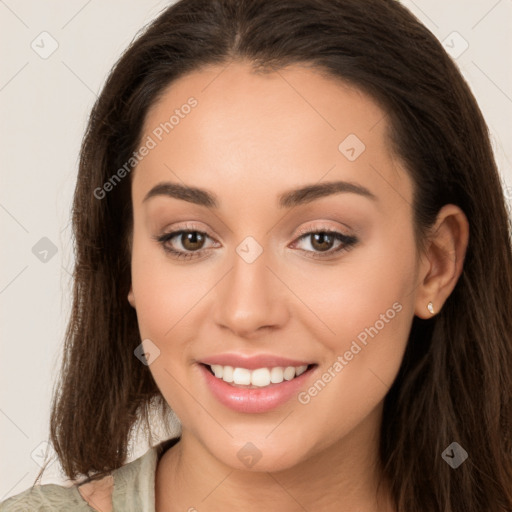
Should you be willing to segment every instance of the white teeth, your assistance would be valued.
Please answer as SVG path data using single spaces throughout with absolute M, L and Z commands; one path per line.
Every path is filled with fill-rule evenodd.
M 297 377 L 299 376 L 307 370 L 307 365 L 302 365 L 304 366 L 297 367 L 295 370 L 296 375 Z
M 220 365 L 211 365 L 211 368 L 217 378 L 223 378 L 223 369 L 224 367 Z
M 270 374 L 270 381 L 273 383 L 279 383 L 283 382 L 283 368 L 281 367 L 275 367 L 271 369 Z
M 270 371 L 266 368 L 261 368 L 256 370 L 252 371 L 250 379 L 252 385 L 260 387 L 264 387 L 269 385 L 271 380 L 270 377 Z
M 293 367 L 289 366 L 291 367 L 286 367 L 284 371 L 284 379 L 288 381 L 293 379 L 295 376 L 295 367 Z
M 222 379 L 226 382 L 231 383 L 229 382 L 233 382 L 233 367 L 229 366 L 224 366 L 222 372 L 223 372 Z
M 287 367 L 282 367 L 262 368 L 251 370 L 245 368 L 217 365 L 210 365 L 211 369 L 216 377 L 223 380 L 228 383 L 232 383 L 237 385 L 248 386 L 265 387 L 271 384 L 278 384 L 283 382 L 283 380 L 289 381 L 301 375 L 307 370 L 308 366 L 304 365 L 296 367 L 291 366 Z
M 235 384 L 244 385 L 250 385 L 251 383 L 251 371 L 247 369 L 243 368 L 238 368 L 238 367 L 233 370 L 233 381 Z

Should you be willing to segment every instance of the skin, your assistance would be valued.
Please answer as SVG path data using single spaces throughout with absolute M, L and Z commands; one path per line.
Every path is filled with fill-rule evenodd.
M 350 86 L 322 75 L 310 67 L 296 65 L 264 75 L 254 74 L 249 63 L 239 61 L 195 71 L 172 83 L 146 117 L 141 141 L 193 95 L 199 103 L 138 165 L 132 176 L 134 223 L 132 246 L 132 287 L 127 299 L 137 312 L 141 340 L 150 339 L 161 352 L 148 367 L 163 395 L 182 422 L 182 440 L 163 455 L 158 464 L 155 483 L 156 511 L 214 510 L 277 511 L 392 511 L 387 481 L 376 491 L 382 472 L 377 457 L 383 400 L 399 369 L 414 315 L 431 318 L 426 306 L 431 300 L 437 314 L 454 288 L 462 269 L 469 233 L 467 219 L 458 207 L 447 204 L 440 212 L 425 251 L 419 254 L 414 241 L 412 210 L 413 182 L 387 144 L 385 112 L 368 96 Z M 397 301 L 402 307 L 368 343 L 307 405 L 294 398 L 270 412 L 255 414 L 236 413 L 218 402 L 201 380 L 196 362 L 206 356 L 230 351 L 248 354 L 273 353 L 319 364 L 305 391 L 346 351 L 361 332 L 373 325 Z M 277 208 L 278 194 L 300 186 L 334 180 L 352 181 L 369 189 L 378 200 L 347 192 L 324 197 L 290 209 Z M 202 256 L 188 260 L 175 260 L 154 237 L 191 226 L 193 230 L 207 232 Z M 149 190 L 164 180 L 208 189 L 218 197 L 218 210 L 162 195 L 142 201 Z M 300 239 L 299 228 L 315 231 L 329 229 L 357 237 L 358 241 L 350 250 L 334 253 L 340 242 L 333 241 L 330 256 L 322 260 L 310 255 L 321 253 L 310 235 Z M 356 134 L 367 148 L 351 163 L 337 148 L 348 134 Z M 249 265 L 234 249 L 248 236 L 253 236 L 264 252 Z M 261 453 L 261 459 L 249 469 L 236 455 L 250 440 Z M 166 243 L 186 253 L 189 246 L 179 236 Z

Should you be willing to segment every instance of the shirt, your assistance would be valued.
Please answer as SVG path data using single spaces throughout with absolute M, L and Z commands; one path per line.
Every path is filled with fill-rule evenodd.
M 129 463 L 112 471 L 114 485 L 112 497 L 112 512 L 155 512 L 155 480 L 157 463 L 166 450 L 170 448 L 179 441 L 179 437 L 163 441 L 149 449 L 146 453 Z M 0 503 L 0 512 L 86 512 L 97 511 L 88 504 L 79 492 L 78 486 L 86 482 L 84 481 L 68 487 L 56 484 L 36 485 Z

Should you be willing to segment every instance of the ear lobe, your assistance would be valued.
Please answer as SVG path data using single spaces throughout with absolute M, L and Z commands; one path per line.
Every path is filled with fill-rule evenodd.
M 130 289 L 127 298 L 131 306 L 135 308 L 135 298 L 133 292 L 133 288 L 131 284 Z

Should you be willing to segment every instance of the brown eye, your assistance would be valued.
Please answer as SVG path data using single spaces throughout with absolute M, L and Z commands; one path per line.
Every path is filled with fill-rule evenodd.
M 322 252 L 331 249 L 334 243 L 335 238 L 332 234 L 323 232 L 318 232 L 308 236 L 312 237 L 312 241 L 311 246 L 315 249 Z
M 204 244 L 205 238 L 200 232 L 193 231 L 191 232 L 182 232 L 180 236 L 181 238 L 180 240 L 183 247 L 187 250 L 194 251 L 202 248 Z
M 353 247 L 359 241 L 356 237 L 343 234 L 339 232 L 330 230 L 318 230 L 303 233 L 293 245 L 299 246 L 298 249 L 302 252 L 306 253 L 313 258 L 327 258 L 341 252 L 346 251 Z M 299 245 L 303 245 L 302 249 Z
M 211 238 L 206 233 L 192 229 L 186 230 L 182 229 L 182 230 L 173 231 L 159 236 L 155 236 L 154 239 L 161 244 L 164 250 L 172 256 L 179 259 L 190 259 L 200 257 L 204 252 L 209 250 L 204 248 L 205 242 L 207 238 Z

